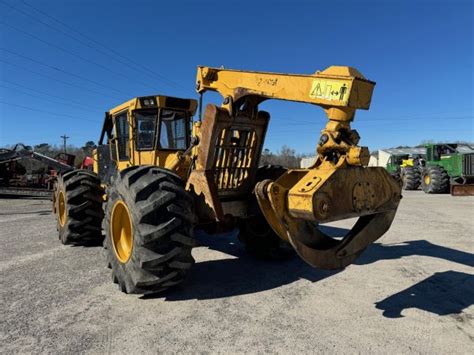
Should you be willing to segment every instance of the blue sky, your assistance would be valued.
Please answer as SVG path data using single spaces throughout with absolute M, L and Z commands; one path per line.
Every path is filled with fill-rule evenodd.
M 362 137 L 360 144 L 373 149 L 402 145 L 413 145 L 425 140 L 474 140 L 473 83 L 473 1 L 436 1 L 242 1 L 169 1 L 17 0 L 0 0 L 0 146 L 17 142 L 61 144 L 61 135 L 67 133 L 71 144 L 82 145 L 86 140 L 98 140 L 104 111 L 132 97 L 157 93 L 193 98 L 197 64 L 240 69 L 298 73 L 311 73 L 334 64 L 354 66 L 368 78 L 377 82 L 370 111 L 358 111 L 354 125 Z M 302 153 L 313 152 L 321 129 L 326 121 L 323 111 L 316 106 L 273 101 L 264 103 L 263 108 L 271 113 L 272 117 L 265 145 L 274 152 L 285 144 Z M 220 97 L 210 94 L 206 99 L 220 104 Z

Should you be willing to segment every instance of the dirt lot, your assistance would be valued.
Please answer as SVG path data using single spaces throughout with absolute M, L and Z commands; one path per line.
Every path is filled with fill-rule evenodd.
M 203 235 L 197 237 L 202 245 L 193 252 L 197 262 L 187 281 L 177 289 L 161 297 L 148 299 L 122 294 L 111 281 L 100 247 L 63 247 L 57 239 L 54 219 L 48 201 L 21 199 L 0 199 L 0 291 L 1 295 L 0 348 L 2 353 L 47 352 L 135 353 L 140 352 L 241 352 L 418 353 L 474 353 L 474 197 L 454 198 L 447 195 L 428 196 L 420 192 L 406 192 L 393 226 L 387 234 L 363 254 L 356 264 L 341 272 L 330 272 L 312 269 L 297 258 L 282 262 L 257 261 L 247 256 L 234 236 L 211 237 Z

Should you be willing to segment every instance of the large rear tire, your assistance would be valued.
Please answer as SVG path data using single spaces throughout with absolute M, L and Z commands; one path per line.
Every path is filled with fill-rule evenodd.
M 103 218 L 103 212 L 102 205 L 104 192 L 100 184 L 100 180 L 94 173 L 87 171 L 77 169 L 58 176 L 53 193 L 53 210 L 57 215 L 57 228 L 59 232 L 59 239 L 63 244 L 80 245 L 99 244 L 103 241 L 101 230 L 101 226 Z
M 248 210 L 249 217 L 242 218 L 238 221 L 239 233 L 239 239 L 245 246 L 248 253 L 258 258 L 267 259 L 279 259 L 286 258 L 296 255 L 291 245 L 280 238 L 273 230 L 266 220 L 259 207 L 254 191 L 249 199 Z M 274 165 L 266 165 L 258 168 L 256 182 L 262 181 L 267 179 L 276 180 L 287 170 L 283 167 Z
M 403 190 L 416 190 L 419 188 L 421 181 L 421 175 L 418 169 L 417 169 L 413 167 L 404 167 L 403 170 L 402 174 Z
M 422 185 L 422 189 L 425 193 L 429 193 L 433 194 L 438 193 L 447 193 L 449 189 L 449 178 L 448 174 L 442 167 L 437 165 L 433 165 L 425 168 L 422 175 L 422 179 L 421 183 Z
M 193 223 L 192 198 L 185 189 L 182 179 L 170 171 L 152 166 L 135 166 L 127 169 L 119 173 L 110 189 L 106 211 L 106 252 L 109 264 L 112 269 L 112 280 L 118 284 L 120 289 L 126 293 L 149 294 L 163 291 L 182 282 L 194 262 L 191 252 L 192 247 L 196 245 L 193 235 Z

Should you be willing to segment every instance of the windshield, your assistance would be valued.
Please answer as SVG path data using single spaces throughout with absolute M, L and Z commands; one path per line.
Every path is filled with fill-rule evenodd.
M 160 148 L 165 149 L 173 149 L 182 150 L 186 149 L 188 143 L 187 128 L 187 120 L 186 113 L 182 111 L 176 111 L 172 110 L 162 109 L 161 112 L 160 141 Z
M 148 111 L 135 111 L 135 122 L 136 144 L 137 150 L 149 150 L 154 149 L 154 139 L 156 130 L 157 110 L 152 110 Z

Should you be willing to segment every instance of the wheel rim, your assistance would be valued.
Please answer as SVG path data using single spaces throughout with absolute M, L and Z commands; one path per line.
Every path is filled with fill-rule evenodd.
M 429 175 L 425 175 L 424 177 L 424 181 L 425 185 L 429 185 L 431 181 L 431 179 Z
M 122 200 L 118 200 L 113 207 L 110 222 L 110 229 L 112 244 L 118 260 L 122 263 L 126 263 L 129 259 L 131 255 L 133 247 L 133 233 L 131 220 L 129 211 L 126 205 Z
M 58 205 L 59 213 L 59 222 L 62 228 L 66 223 L 67 216 L 66 211 L 66 205 L 64 193 L 61 191 L 60 190 L 58 199 L 59 201 Z

